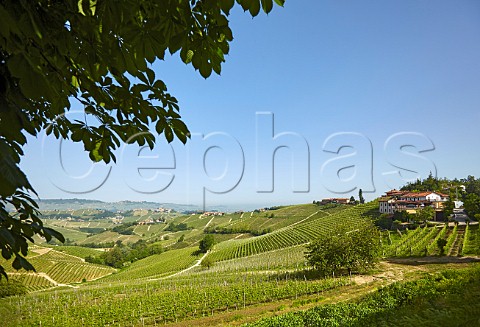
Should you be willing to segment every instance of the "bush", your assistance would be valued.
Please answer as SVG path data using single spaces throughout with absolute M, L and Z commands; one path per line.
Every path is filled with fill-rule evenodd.
M 0 282 L 0 298 L 9 297 L 7 296 L 23 295 L 27 293 L 27 289 L 26 288 L 20 281 L 11 279 L 7 281 L 3 279 Z
M 444 238 L 439 238 L 437 241 L 437 246 L 439 250 L 440 254 L 440 255 L 444 255 L 445 247 L 447 244 L 447 240 L 443 239 Z
M 214 239 L 213 235 L 206 235 L 200 242 L 199 246 L 199 250 L 201 253 L 205 253 L 212 248 L 215 243 L 215 239 Z
M 209 257 L 204 258 L 201 262 L 201 266 L 204 268 L 210 269 L 210 268 L 214 266 L 214 261 Z
M 323 275 L 335 274 L 346 270 L 350 273 L 357 270 L 365 270 L 373 267 L 379 259 L 381 250 L 380 237 L 378 229 L 370 222 L 365 221 L 361 226 L 350 227 L 350 225 L 338 226 L 335 231 L 321 236 L 314 242 L 307 246 L 308 252 L 305 254 L 309 264 L 320 271 Z

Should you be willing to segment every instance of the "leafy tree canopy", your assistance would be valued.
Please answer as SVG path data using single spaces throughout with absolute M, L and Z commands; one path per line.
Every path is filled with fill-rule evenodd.
M 465 190 L 467 194 L 471 194 L 473 193 L 479 196 L 480 196 L 480 178 L 476 179 L 474 178 L 476 177 L 470 175 L 465 179 L 460 180 L 465 187 Z
M 215 243 L 215 240 L 213 235 L 207 234 L 209 235 L 205 235 L 203 239 L 200 241 L 199 246 L 199 250 L 201 253 L 205 253 L 212 249 Z
M 365 200 L 363 196 L 363 192 L 362 189 L 359 189 L 359 202 L 360 204 L 364 204 L 365 202 Z
M 236 3 L 255 17 L 262 10 L 267 14 L 273 9 L 273 1 L 282 7 L 284 0 L 164 0 L 160 1 L 138 0 L 0 0 L 0 154 L 0 248 L 4 259 L 14 258 L 12 264 L 14 268 L 34 269 L 24 257 L 28 250 L 28 243 L 36 233 L 49 240 L 53 237 L 63 241 L 62 235 L 44 226 L 39 218 L 38 206 L 30 195 L 36 192 L 19 166 L 27 134 L 35 136 L 43 130 L 56 137 L 81 142 L 93 161 L 115 162 L 114 151 L 121 141 L 154 147 L 155 138 L 148 126 L 152 126 L 170 142 L 176 137 L 185 144 L 190 134 L 181 118 L 177 99 L 168 92 L 165 84 L 149 66 L 156 60 L 163 60 L 167 54 L 179 53 L 183 63 L 190 64 L 206 79 L 213 72 L 219 74 L 233 36 L 227 16 Z M 97 123 L 88 125 L 88 120 L 70 120 L 64 115 L 71 107 L 74 100 L 84 106 L 85 116 L 91 118 Z M 15 208 L 14 214 L 8 211 L 7 203 Z M 0 265 L 0 274 L 7 276 Z
M 429 206 L 427 206 L 425 207 L 420 209 L 416 211 L 415 215 L 413 215 L 413 217 L 416 223 L 423 223 L 427 221 L 427 220 L 431 220 L 433 219 L 435 215 L 435 209 Z
M 401 188 L 402 191 L 417 191 L 424 192 L 422 191 L 445 192 L 453 192 L 454 195 L 456 189 L 461 185 L 466 185 L 466 179 L 460 179 L 462 180 L 455 179 L 451 180 L 447 178 L 439 178 L 430 173 L 428 177 L 422 180 L 418 178 L 415 182 L 410 182 L 406 185 Z
M 356 270 L 364 270 L 373 267 L 378 261 L 381 249 L 380 236 L 378 229 L 369 221 L 365 221 L 362 225 L 353 227 L 348 225 L 338 226 L 334 232 L 325 234 L 312 243 L 307 246 L 308 252 L 305 254 L 309 264 L 320 271 L 325 275 L 338 273 L 345 270 L 349 272 Z
M 408 222 L 411 220 L 412 216 L 412 215 L 405 211 L 395 211 L 393 216 L 393 220 L 397 220 L 401 222 Z
M 480 196 L 474 193 L 473 193 L 466 195 L 464 199 L 464 208 L 467 213 L 470 217 L 475 217 L 475 215 L 480 213 Z

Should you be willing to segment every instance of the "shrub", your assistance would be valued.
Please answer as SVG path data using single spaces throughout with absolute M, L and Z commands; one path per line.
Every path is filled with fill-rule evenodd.
M 0 298 L 9 297 L 7 296 L 23 295 L 27 293 L 27 289 L 26 288 L 20 281 L 11 279 L 7 281 L 3 279 L 0 282 Z

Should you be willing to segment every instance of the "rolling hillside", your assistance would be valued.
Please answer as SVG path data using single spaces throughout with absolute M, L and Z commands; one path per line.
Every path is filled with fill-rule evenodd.
M 307 309 L 321 301 L 340 301 L 362 294 L 368 294 L 372 289 L 402 278 L 404 271 L 411 275 L 418 269 L 386 264 L 389 270 L 384 277 L 361 276 L 352 278 L 319 278 L 305 260 L 305 245 L 320 236 L 334 231 L 337 225 L 348 225 L 354 230 L 356 225 L 364 219 L 378 217 L 377 202 L 353 206 L 321 206 L 309 204 L 214 216 L 200 214 L 178 215 L 170 218 L 165 223 L 126 226 L 132 234 L 124 235 L 108 230 L 84 238 L 99 242 L 123 240 L 124 244 L 139 240 L 150 246 L 161 246 L 165 251 L 131 263 L 126 262 L 124 267 L 118 270 L 102 265 L 85 263 L 83 259 L 88 256 L 96 256 L 104 250 L 75 246 L 33 247 L 28 257 L 37 269 L 38 274 L 13 272 L 10 277 L 22 282 L 30 293 L 24 297 L 0 299 L 0 324 L 7 326 L 37 325 L 40 320 L 43 326 L 76 326 L 80 324 L 91 326 L 117 325 L 122 326 L 189 325 L 202 326 L 237 324 L 237 320 L 245 322 L 259 319 L 257 312 L 266 317 L 282 312 L 284 305 L 289 306 L 290 310 Z M 446 251 L 453 259 L 463 254 L 479 254 L 479 226 L 441 226 L 437 227 L 419 227 L 405 232 L 384 232 L 382 236 L 385 256 L 415 257 L 436 253 L 435 241 L 440 237 L 448 239 Z M 212 232 L 217 244 L 206 254 L 197 254 L 198 243 L 208 232 Z M 74 221 L 64 225 L 59 220 L 55 223 L 62 228 L 75 230 L 84 226 Z M 207 259 L 213 262 L 210 268 L 202 267 L 201 261 Z M 147 210 L 131 219 L 150 215 Z M 420 271 L 424 274 L 425 269 L 438 269 L 422 267 Z M 261 230 L 262 235 L 254 236 Z
M 308 243 L 322 234 L 331 232 L 335 228 L 336 224 L 351 224 L 353 230 L 359 220 L 375 215 L 376 202 L 372 202 L 364 205 L 352 206 L 345 206 L 340 209 L 336 208 L 333 213 L 317 207 L 315 211 L 303 211 L 303 214 L 298 216 L 296 220 L 285 227 L 280 228 L 270 233 L 261 236 L 239 240 L 232 240 L 227 242 L 223 242 L 217 245 L 211 255 L 212 260 L 217 261 L 227 260 L 261 253 Z

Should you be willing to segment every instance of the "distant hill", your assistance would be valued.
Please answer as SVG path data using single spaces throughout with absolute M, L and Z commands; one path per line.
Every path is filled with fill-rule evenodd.
M 195 210 L 201 209 L 197 206 L 168 203 L 162 203 L 143 201 L 129 201 L 109 202 L 105 202 L 97 200 L 79 199 L 76 198 L 72 199 L 44 199 L 37 201 L 41 210 L 66 210 L 73 209 L 71 210 L 86 209 L 102 209 L 112 211 L 123 211 L 137 209 L 156 209 L 161 207 L 174 209 L 175 211 L 180 212 Z

